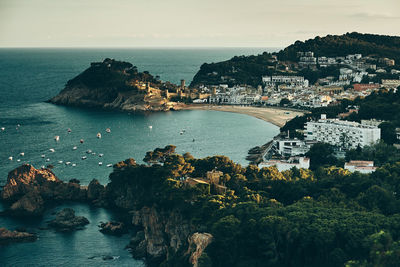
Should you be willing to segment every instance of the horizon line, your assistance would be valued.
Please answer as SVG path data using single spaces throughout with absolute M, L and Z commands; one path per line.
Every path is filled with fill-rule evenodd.
M 214 49 L 218 48 L 222 49 L 229 48 L 248 48 L 271 49 L 282 49 L 285 47 L 265 46 L 0 46 L 0 49 L 57 49 L 80 49 L 84 48 L 91 49 L 95 49 L 99 48 L 104 49 L 133 49 L 131 48 L 140 49 L 161 49 L 159 48 L 168 49 L 185 49 L 183 48 L 189 49 L 207 49 L 211 48 Z

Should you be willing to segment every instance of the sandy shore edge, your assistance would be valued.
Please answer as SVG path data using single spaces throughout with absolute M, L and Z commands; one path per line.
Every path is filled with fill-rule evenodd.
M 260 107 L 244 106 L 222 105 L 195 104 L 194 104 L 184 106 L 181 110 L 212 110 L 217 111 L 230 112 L 244 114 L 260 119 L 273 124 L 279 127 L 284 126 L 286 122 L 297 116 L 301 116 L 306 112 L 284 109 L 276 107 Z

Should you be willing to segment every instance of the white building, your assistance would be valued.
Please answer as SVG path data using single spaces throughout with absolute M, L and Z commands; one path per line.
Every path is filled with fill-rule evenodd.
M 376 126 L 364 125 L 357 122 L 343 121 L 336 119 L 326 119 L 326 115 L 322 114 L 320 120 L 315 122 L 307 122 L 305 133 L 306 140 L 311 140 L 326 143 L 344 148 L 357 148 L 357 146 L 363 147 L 367 145 L 371 145 L 377 142 L 381 137 L 381 129 Z
M 301 157 L 293 157 L 286 160 L 276 160 L 272 159 L 268 161 L 264 162 L 261 162 L 258 166 L 259 168 L 275 166 L 280 172 L 282 171 L 289 170 L 294 167 L 299 168 L 308 169 L 310 165 L 310 160 L 309 158 Z
M 346 162 L 344 166 L 344 168 L 352 172 L 359 171 L 357 172 L 363 173 L 365 174 L 374 172 L 377 168 L 378 167 L 374 167 L 374 161 L 366 161 L 354 160 L 349 161 L 351 162 Z
M 297 139 L 277 139 L 276 141 L 275 139 L 277 152 L 281 155 L 285 157 L 289 157 L 294 156 L 303 155 L 309 151 L 310 147 L 305 141 Z
M 301 76 L 289 76 L 279 75 L 277 76 L 263 76 L 262 79 L 263 82 L 266 87 L 275 87 L 276 84 L 287 84 L 294 87 L 308 87 L 309 83 L 309 81 L 303 77 Z

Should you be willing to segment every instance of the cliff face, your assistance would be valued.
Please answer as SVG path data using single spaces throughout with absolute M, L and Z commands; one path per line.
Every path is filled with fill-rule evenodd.
M 179 210 L 173 210 L 169 212 L 160 212 L 154 207 L 144 207 L 133 212 L 132 223 L 134 225 L 143 228 L 144 235 L 140 232 L 134 239 L 132 246 L 133 253 L 147 258 L 150 263 L 158 263 L 166 259 L 168 260 L 172 255 L 176 253 L 180 254 L 179 256 L 188 258 L 188 262 L 194 266 L 198 266 L 198 260 L 201 256 L 204 250 L 212 241 L 212 235 L 207 233 L 194 233 L 196 227 L 183 217 Z
M 141 112 L 146 111 L 164 111 L 180 109 L 182 104 L 174 102 L 169 102 L 165 90 L 169 89 L 173 89 L 171 84 L 165 85 L 146 72 L 141 73 L 129 63 L 107 59 L 102 62 L 92 63 L 90 67 L 74 78 L 67 82 L 66 87 L 56 96 L 48 101 L 55 104 L 84 107 L 92 107 L 117 110 L 133 112 L 137 111 Z

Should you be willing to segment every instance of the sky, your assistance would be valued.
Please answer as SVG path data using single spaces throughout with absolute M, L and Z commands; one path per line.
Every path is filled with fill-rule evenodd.
M 400 36 L 400 0 L 244 0 L 61 0 L 0 0 L 0 47 L 284 47 L 298 40 L 303 40 L 329 34 L 340 34 L 356 31 L 364 33 L 374 33 Z

